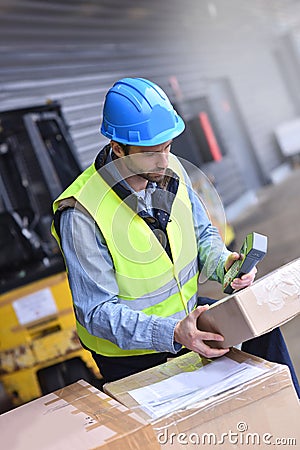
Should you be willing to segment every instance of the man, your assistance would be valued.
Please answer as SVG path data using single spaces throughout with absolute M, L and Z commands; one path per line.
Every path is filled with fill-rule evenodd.
M 178 354 L 183 347 L 212 358 L 224 355 L 229 349 L 215 349 L 208 346 L 205 340 L 223 340 L 222 336 L 196 329 L 197 318 L 207 309 L 208 305 L 197 307 L 198 280 L 200 272 L 209 278 L 222 283 L 225 272 L 240 255 L 227 251 L 215 227 L 210 223 L 202 203 L 193 191 L 188 176 L 176 158 L 170 154 L 172 142 L 184 129 L 184 122 L 174 109 L 165 93 L 155 84 L 145 79 L 126 78 L 116 82 L 106 95 L 101 133 L 111 140 L 98 155 L 95 161 L 54 203 L 55 217 L 53 231 L 61 247 L 66 263 L 73 300 L 79 338 L 84 346 L 90 350 L 106 382 L 115 380 L 164 362 L 170 354 Z M 232 282 L 233 289 L 240 289 L 253 283 L 256 271 L 255 267 L 250 273 Z

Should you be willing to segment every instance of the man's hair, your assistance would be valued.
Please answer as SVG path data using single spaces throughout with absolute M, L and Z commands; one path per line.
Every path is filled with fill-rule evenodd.
M 129 154 L 130 145 L 117 142 L 117 143 L 124 151 L 125 156 L 128 156 Z

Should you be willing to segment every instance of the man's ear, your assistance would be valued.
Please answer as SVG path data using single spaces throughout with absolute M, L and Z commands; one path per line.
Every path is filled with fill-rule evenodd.
M 124 150 L 117 142 L 113 141 L 110 142 L 110 143 L 113 153 L 119 158 L 125 156 L 125 154 Z

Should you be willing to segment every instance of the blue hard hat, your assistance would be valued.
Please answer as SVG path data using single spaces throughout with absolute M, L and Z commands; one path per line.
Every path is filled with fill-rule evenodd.
M 159 86 L 148 80 L 141 78 L 125 78 L 116 82 L 107 93 L 104 105 L 103 114 L 103 120 L 101 128 L 101 133 L 108 138 L 124 144 L 142 146 L 151 146 L 163 143 L 174 138 L 183 132 L 185 125 L 182 119 L 174 109 L 170 101 L 165 93 Z

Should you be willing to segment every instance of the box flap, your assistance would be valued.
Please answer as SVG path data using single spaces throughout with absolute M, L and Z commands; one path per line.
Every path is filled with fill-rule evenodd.
M 80 450 L 96 449 L 117 450 L 124 448 L 132 450 L 160 448 L 152 428 L 140 416 L 98 390 L 83 380 L 24 405 L 0 416 L 1 440 L 3 447 L 12 450 L 63 450 L 67 449 Z

